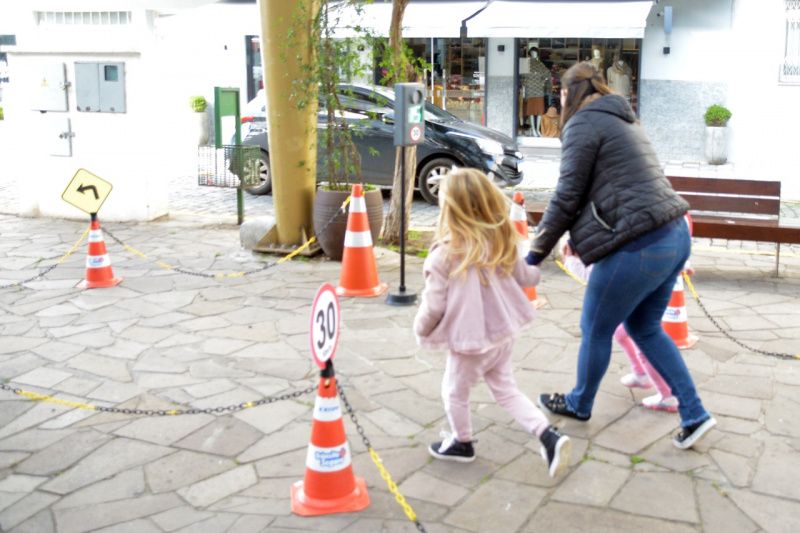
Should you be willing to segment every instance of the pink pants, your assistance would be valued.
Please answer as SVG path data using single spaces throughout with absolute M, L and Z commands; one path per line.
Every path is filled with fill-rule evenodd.
M 482 376 L 489 387 L 495 399 L 525 430 L 538 436 L 550 425 L 544 414 L 524 395 L 519 390 L 512 375 L 511 356 L 513 340 L 509 341 L 483 354 L 463 354 L 451 351 L 447 357 L 442 386 L 442 394 L 445 411 L 453 433 L 459 442 L 472 442 L 472 429 L 469 400 L 471 388 Z
M 648 361 L 646 357 L 627 333 L 623 325 L 621 323 L 614 332 L 614 339 L 619 343 L 629 360 L 633 371 L 638 375 L 647 375 L 663 398 L 666 398 L 672 395 L 670 387 Z

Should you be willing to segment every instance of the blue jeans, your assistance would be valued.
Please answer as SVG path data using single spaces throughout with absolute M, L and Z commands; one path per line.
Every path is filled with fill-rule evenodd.
M 695 390 L 695 386 L 678 348 L 662 328 L 661 320 L 670 298 L 676 280 L 690 254 L 691 242 L 687 226 L 682 219 L 678 219 L 623 246 L 594 265 L 585 294 L 581 320 L 582 340 L 578 357 L 577 382 L 575 387 L 566 397 L 567 406 L 581 416 L 590 416 L 595 397 L 610 360 L 613 333 L 620 323 L 624 323 L 626 329 L 653 366 L 667 382 L 678 400 L 681 425 L 685 427 L 710 418 Z

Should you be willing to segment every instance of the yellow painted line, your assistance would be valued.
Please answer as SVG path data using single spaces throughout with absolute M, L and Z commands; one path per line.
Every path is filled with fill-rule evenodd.
M 556 259 L 555 261 L 559 268 L 564 272 L 571 278 L 583 286 L 587 286 L 586 282 L 578 277 L 566 268 L 565 266 L 560 260 Z

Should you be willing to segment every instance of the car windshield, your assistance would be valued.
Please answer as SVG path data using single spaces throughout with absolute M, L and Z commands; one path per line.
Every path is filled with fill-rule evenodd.
M 357 86 L 342 86 L 340 89 L 340 95 L 347 95 L 349 101 L 362 101 L 362 106 L 356 106 L 360 109 L 367 110 L 380 114 L 388 108 L 394 109 L 395 95 L 393 90 L 389 88 L 381 86 L 371 86 L 367 87 Z M 425 120 L 439 123 L 460 121 L 460 119 L 435 105 L 429 102 L 425 102 Z
M 450 113 L 429 102 L 425 102 L 425 120 L 436 122 L 449 122 L 460 121 L 461 119 Z

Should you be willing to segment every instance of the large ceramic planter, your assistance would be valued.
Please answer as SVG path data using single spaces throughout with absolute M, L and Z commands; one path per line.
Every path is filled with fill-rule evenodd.
M 347 213 L 340 212 L 340 207 L 351 191 L 326 190 L 319 188 L 316 192 L 313 219 L 315 235 L 325 255 L 334 260 L 341 260 L 343 254 L 344 242 L 347 224 Z M 380 190 L 375 189 L 364 192 L 373 245 L 377 242 L 382 227 L 383 217 L 383 200 Z
M 727 154 L 728 134 L 727 127 L 717 127 L 707 126 L 705 132 L 705 156 L 708 163 L 714 165 L 721 165 L 726 163 L 727 159 Z

